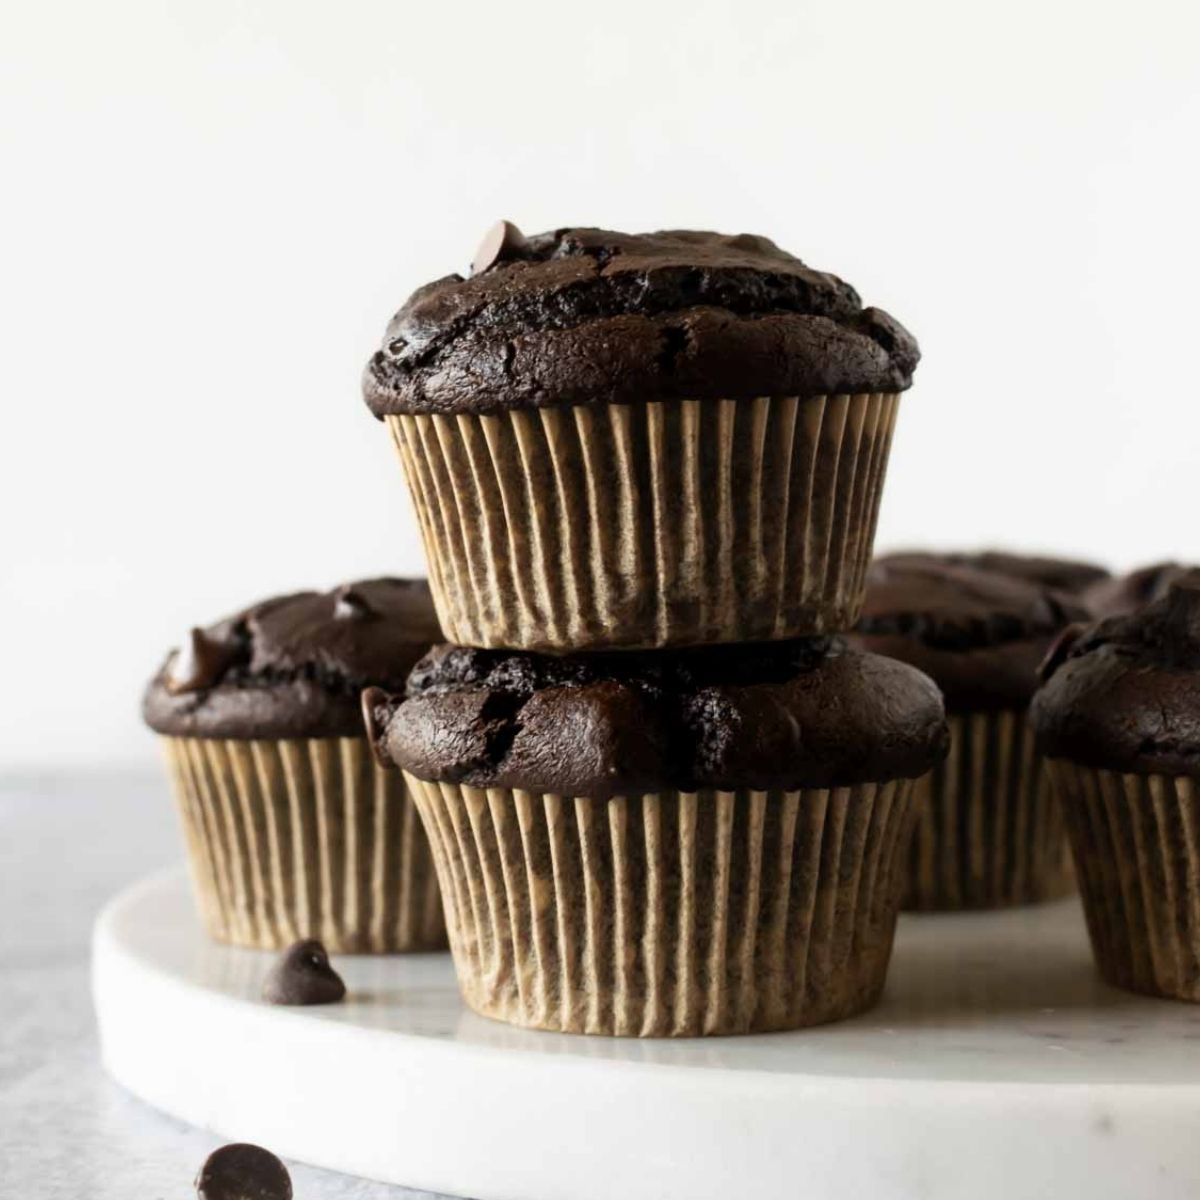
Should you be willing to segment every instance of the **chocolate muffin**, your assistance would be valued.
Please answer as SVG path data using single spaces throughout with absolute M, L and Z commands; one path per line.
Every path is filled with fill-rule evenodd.
M 1186 574 L 1190 568 L 1175 562 L 1161 562 L 1139 568 L 1123 575 L 1095 582 L 1084 591 L 1084 599 L 1093 616 L 1099 619 L 1131 614 L 1165 596 L 1171 584 Z
M 879 558 L 871 567 L 863 615 L 852 641 L 860 647 L 910 663 L 929 675 L 944 693 L 951 733 L 951 754 L 922 787 L 910 857 L 906 906 L 918 909 L 990 908 L 1050 899 L 1067 893 L 1072 886 L 1068 851 L 1061 815 L 1053 802 L 1026 721 L 1026 709 L 1036 687 L 1036 668 L 1056 635 L 1068 623 L 1088 616 L 1081 600 L 1030 580 L 926 554 Z
M 193 628 L 181 648 L 171 653 L 146 689 L 143 718 L 162 738 L 183 824 L 200 914 L 214 939 L 239 945 L 274 948 L 315 936 L 334 952 L 420 950 L 445 946 L 445 930 L 427 841 L 401 779 L 377 765 L 364 736 L 359 698 L 365 686 L 402 687 L 408 670 L 440 635 L 428 587 L 422 580 L 377 579 L 350 584 L 329 592 L 299 592 L 258 603 L 205 629 Z
M 993 549 L 970 552 L 945 552 L 911 551 L 890 553 L 885 557 L 888 562 L 926 561 L 949 565 L 959 565 L 1007 575 L 1052 588 L 1078 594 L 1095 585 L 1099 585 L 1110 579 L 1110 571 L 1101 565 L 1081 560 L 1038 555 L 1029 555 Z
M 402 768 L 432 841 L 460 985 L 468 1005 L 484 1015 L 542 1029 L 632 1036 L 684 1036 L 795 1028 L 845 1017 L 872 1005 L 884 984 L 903 878 L 898 870 L 909 831 L 913 785 L 945 754 L 947 734 L 940 697 L 931 681 L 902 663 L 849 650 L 840 639 L 822 638 L 776 644 L 558 657 L 440 645 L 412 671 L 404 698 L 373 689 L 363 696 L 372 740 L 382 758 Z
M 1067 819 L 1096 961 L 1107 982 L 1135 991 L 1200 1003 L 1200 783 L 1200 571 L 1190 571 L 1171 582 L 1165 595 L 1132 615 L 1110 618 L 1081 631 L 1075 627 L 1067 632 L 1043 666 L 1044 683 L 1032 702 L 1031 720 Z
M 430 562 L 431 586 L 445 633 L 458 643 L 556 652 L 779 639 L 850 628 L 857 619 L 900 391 L 909 387 L 919 355 L 915 340 L 887 313 L 863 306 L 855 290 L 837 277 L 810 268 L 765 237 L 681 231 L 637 235 L 569 227 L 527 238 L 504 222 L 486 237 L 468 278 L 453 274 L 417 290 L 395 316 L 363 379 L 367 405 L 390 426 L 413 495 Z

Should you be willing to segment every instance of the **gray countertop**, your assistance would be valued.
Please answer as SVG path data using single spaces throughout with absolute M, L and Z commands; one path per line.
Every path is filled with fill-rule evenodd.
M 106 1077 L 100 1065 L 89 991 L 88 947 L 93 916 L 112 894 L 139 876 L 181 857 L 173 812 L 163 777 L 153 774 L 110 774 L 0 778 L 0 1196 L 31 1200 L 176 1200 L 193 1194 L 192 1181 L 200 1163 L 222 1140 L 161 1115 L 124 1093 Z M 376 1184 L 290 1163 L 297 1200 L 428 1200 L 431 1194 Z

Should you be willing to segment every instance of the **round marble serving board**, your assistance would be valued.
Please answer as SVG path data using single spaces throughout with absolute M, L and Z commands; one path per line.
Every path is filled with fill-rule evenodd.
M 806 1200 L 948 1200 L 1194 1198 L 1200 1190 L 1200 1007 L 1125 995 L 1095 979 L 1077 900 L 1000 913 L 902 917 L 885 1000 L 871 1013 L 842 1023 L 795 1033 L 732 1038 L 646 1041 L 536 1033 L 489 1021 L 463 1009 L 448 955 L 337 958 L 351 995 L 341 1006 L 287 1010 L 259 1002 L 259 984 L 274 955 L 213 945 L 200 930 L 182 869 L 146 879 L 114 899 L 98 919 L 94 937 L 94 990 L 105 1064 L 117 1080 L 148 1103 L 227 1138 L 259 1142 L 286 1156 L 357 1175 L 485 1200 L 715 1200 L 804 1196 Z

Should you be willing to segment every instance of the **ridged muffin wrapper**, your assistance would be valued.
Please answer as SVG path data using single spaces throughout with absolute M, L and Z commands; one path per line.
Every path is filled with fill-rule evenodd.
M 1155 774 L 1128 774 L 1082 766 L 1060 759 L 1050 759 L 1048 768 L 1062 804 L 1073 850 L 1093 952 L 1100 974 L 1107 982 L 1132 991 L 1200 1003 L 1200 783 L 1190 777 Z
M 163 744 L 182 822 L 195 894 L 203 922 L 213 939 L 244 947 L 279 948 L 303 938 L 318 937 L 331 952 L 398 952 L 442 949 L 446 944 L 445 926 L 429 844 L 400 774 L 377 764 L 364 737 L 248 740 L 163 737 Z
M 413 496 L 429 561 L 430 583 L 447 640 L 468 645 L 553 651 L 618 646 L 627 648 L 778 639 L 852 628 L 859 617 L 899 397 L 893 393 L 769 398 L 544 408 L 491 415 L 400 415 L 387 418 Z
M 408 776 L 408 784 L 427 828 L 444 894 L 451 948 L 464 1001 L 482 1015 L 521 1026 L 577 1033 L 653 1037 L 787 1030 L 844 1018 L 872 1006 L 882 990 L 893 941 L 911 813 L 912 780 L 826 790 L 665 793 L 597 800 L 424 782 Z
M 909 855 L 905 908 L 920 910 L 988 909 L 1046 901 L 1068 895 L 1075 889 L 1064 819 L 1046 774 L 1043 759 L 1036 753 L 1025 710 L 948 714 L 951 737 L 949 756 L 922 781 L 917 793 L 915 827 Z

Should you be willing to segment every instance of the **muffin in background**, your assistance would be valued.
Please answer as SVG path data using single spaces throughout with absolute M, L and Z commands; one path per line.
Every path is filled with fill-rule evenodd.
M 390 952 L 442 948 L 446 932 L 426 837 L 400 777 L 377 764 L 364 734 L 359 697 L 364 686 L 402 687 L 408 670 L 440 635 L 427 584 L 422 580 L 377 579 L 352 583 L 329 592 L 301 592 L 263 601 L 205 629 L 193 629 L 181 648 L 171 653 L 147 688 L 142 709 L 147 724 L 161 735 L 183 826 L 196 898 L 205 927 L 214 939 L 242 946 L 277 948 L 315 936 L 332 952 Z
M 1050 588 L 1079 594 L 1092 586 L 1100 586 L 1111 577 L 1107 567 L 1084 560 L 1042 555 L 1033 555 L 995 549 L 977 551 L 936 552 L 922 551 L 900 551 L 881 556 L 891 563 L 924 561 L 939 564 L 964 566 L 1011 576 Z
M 1191 571 L 1169 583 L 1166 594 L 1132 615 L 1109 618 L 1089 628 L 1066 633 L 1043 667 L 1044 683 L 1032 703 L 1031 720 L 1067 821 L 1097 966 L 1108 983 L 1139 992 L 1200 1003 L 1200 698 L 1200 572 Z
M 851 642 L 864 649 L 912 664 L 932 678 L 944 695 L 951 735 L 950 754 L 922 786 L 909 860 L 906 907 L 928 910 L 991 908 L 1053 899 L 1072 890 L 1072 877 L 1063 820 L 1049 792 L 1026 719 L 1026 710 L 1037 684 L 1036 669 L 1056 636 L 1070 622 L 1086 619 L 1088 611 L 1077 597 L 1013 575 L 971 567 L 930 553 L 878 558 L 870 569 L 864 613 Z
M 405 699 L 373 689 L 363 695 L 368 724 L 379 755 L 401 767 L 429 834 L 445 901 L 451 947 L 464 1000 L 478 1013 L 515 1024 L 557 1031 L 641 1037 L 739 1033 L 797 1028 L 847 1017 L 874 1004 L 883 986 L 897 917 L 914 785 L 946 752 L 946 729 L 940 696 L 931 681 L 904 664 L 849 650 L 840 639 L 821 638 L 773 644 L 555 657 L 441 645 L 412 671 Z
M 1172 584 L 1187 574 L 1189 568 L 1177 562 L 1164 561 L 1139 568 L 1122 575 L 1095 582 L 1084 591 L 1083 598 L 1093 616 L 1099 619 L 1132 614 L 1165 596 Z
M 864 307 L 853 288 L 833 275 L 811 269 L 764 237 L 681 231 L 637 235 L 570 227 L 526 238 L 511 224 L 501 222 L 480 247 L 469 279 L 454 274 L 418 289 L 394 317 L 363 378 L 366 403 L 389 426 L 412 493 L 427 551 L 433 595 L 447 637 L 461 644 L 555 652 L 783 639 L 850 628 L 857 619 L 900 393 L 909 386 L 920 354 L 913 338 L 886 312 Z

